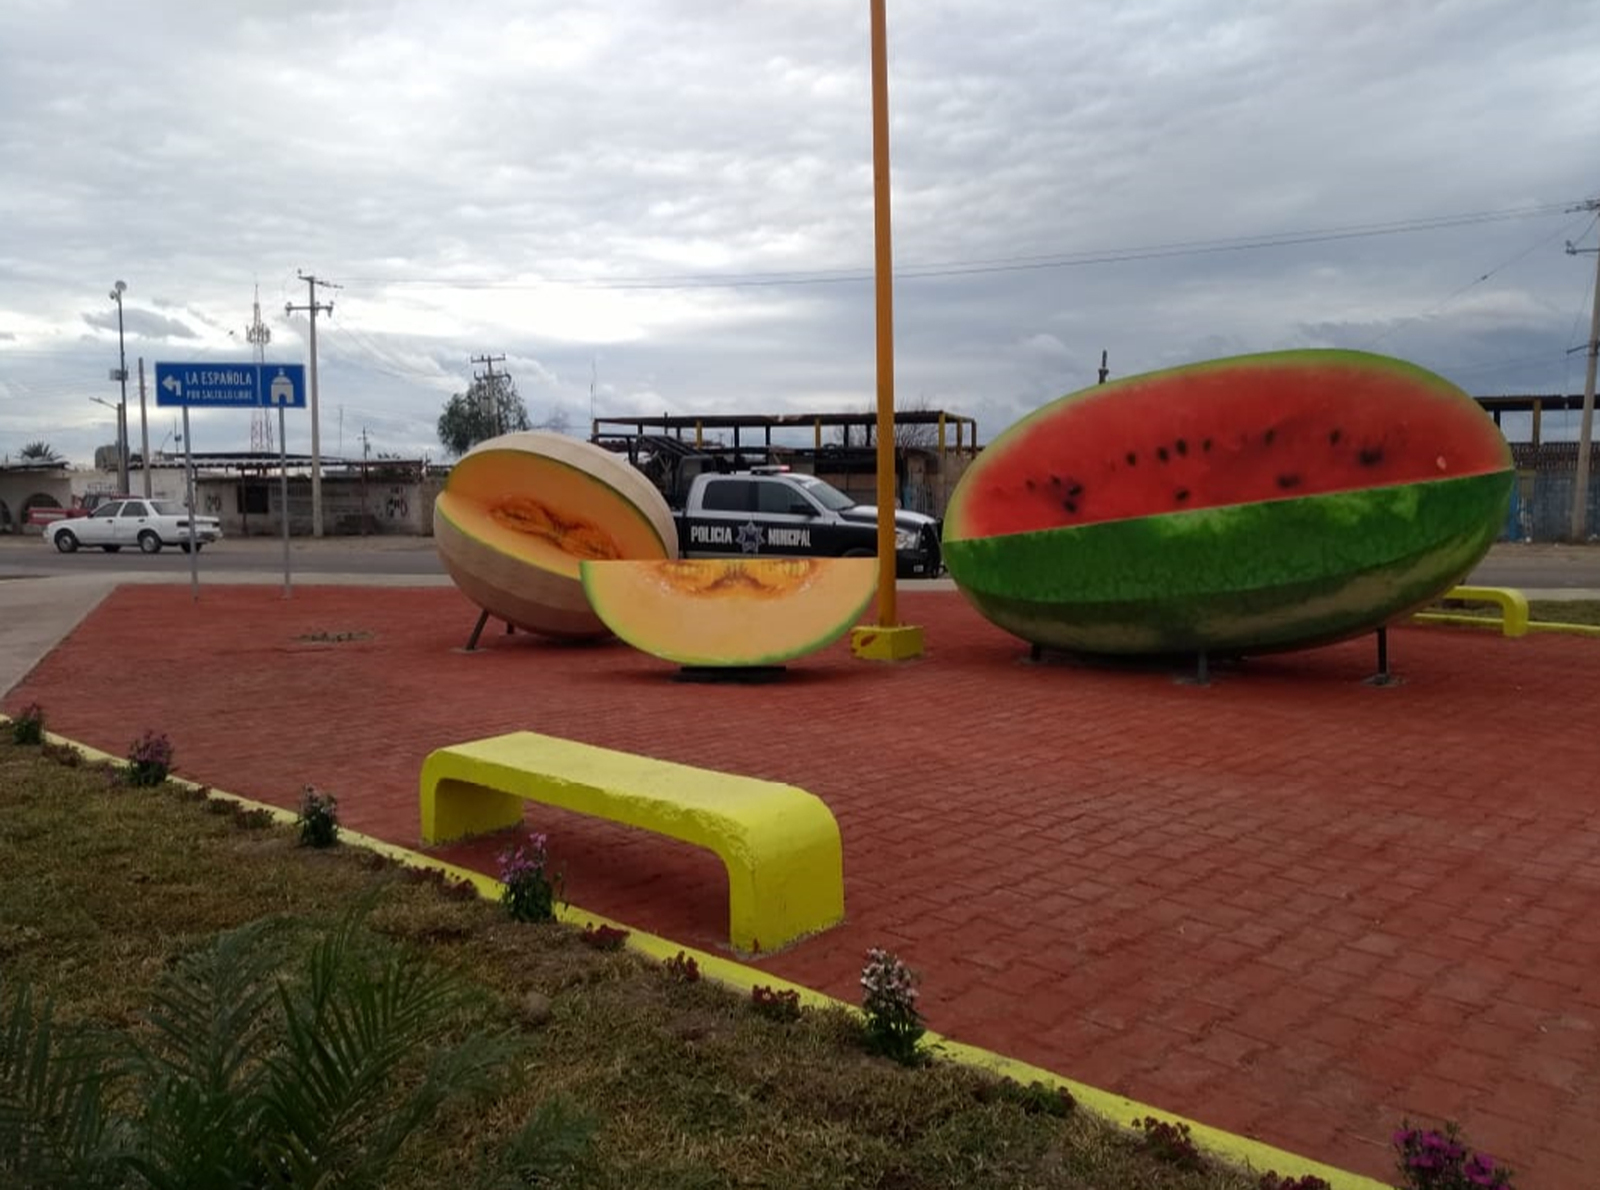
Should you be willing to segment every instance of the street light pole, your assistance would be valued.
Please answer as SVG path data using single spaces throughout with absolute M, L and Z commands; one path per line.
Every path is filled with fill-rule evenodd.
M 123 294 L 127 287 L 124 281 L 117 279 L 109 296 L 116 302 L 118 312 L 119 368 L 112 373 L 112 378 L 120 381 L 120 397 L 117 409 L 118 493 L 127 494 L 129 490 L 126 417 L 127 383 L 128 374 L 126 366 L 123 315 Z

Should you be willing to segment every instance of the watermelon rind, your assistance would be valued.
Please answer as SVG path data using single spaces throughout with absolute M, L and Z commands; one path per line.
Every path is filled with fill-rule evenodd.
M 1515 473 L 1510 471 L 1227 506 L 944 543 L 945 561 L 958 588 L 982 615 L 1015 636 L 1042 647 L 1093 654 L 1151 655 L 1199 652 L 1246 655 L 1327 644 L 1372 630 L 1425 606 L 1461 581 L 1484 556 L 1505 523 Z

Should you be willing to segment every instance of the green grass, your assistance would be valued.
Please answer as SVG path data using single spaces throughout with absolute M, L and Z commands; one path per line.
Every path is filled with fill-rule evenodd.
M 1600 626 L 1600 601 L 1590 600 L 1532 600 L 1529 604 L 1532 621 L 1543 622 Z
M 374 898 L 366 928 L 408 949 L 416 961 L 443 964 L 474 984 L 473 1014 L 458 1030 L 509 1029 L 525 1044 L 524 1055 L 487 1101 L 452 1109 L 412 1137 L 393 1190 L 457 1184 L 479 1146 L 498 1144 L 551 1097 L 562 1097 L 598 1123 L 589 1149 L 559 1184 L 574 1187 L 868 1187 L 890 1190 L 987 1187 L 1122 1190 L 1252 1190 L 1259 1178 L 1226 1168 L 1183 1171 L 1147 1153 L 1139 1136 L 1078 1111 L 1056 1115 L 1053 1098 L 945 1060 L 910 1069 L 865 1052 L 853 1013 L 808 1009 L 791 1023 L 769 1020 L 727 988 L 670 980 L 658 965 L 628 950 L 605 952 L 585 945 L 572 925 L 512 923 L 501 907 L 344 845 L 320 850 L 298 846 L 296 831 L 170 783 L 149 791 L 115 785 L 104 769 L 70 762 L 72 753 L 6 741 L 0 745 L 0 967 L 7 989 L 25 982 L 52 998 L 63 1024 L 140 1031 L 157 977 L 219 933 L 267 917 L 308 943 L 363 897 Z

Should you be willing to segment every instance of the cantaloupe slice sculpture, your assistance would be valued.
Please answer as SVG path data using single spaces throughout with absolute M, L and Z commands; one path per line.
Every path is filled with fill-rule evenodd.
M 457 462 L 434 506 L 433 527 L 437 551 L 449 575 L 465 595 L 485 611 L 523 630 L 559 638 L 600 637 L 609 633 L 584 595 L 578 566 L 585 559 L 663 559 L 677 556 L 677 530 L 667 502 L 647 479 L 623 459 L 595 445 L 553 433 L 529 431 L 503 435 L 478 444 Z
M 1124 379 L 1064 396 L 1005 430 L 970 466 L 948 500 L 943 552 L 952 577 L 969 601 L 992 622 L 1033 644 L 1090 654 L 1264 653 L 1329 643 L 1385 625 L 1429 603 L 1466 577 L 1504 526 L 1515 475 L 1508 445 L 1494 422 L 1467 394 L 1437 375 L 1396 359 L 1349 351 L 1307 350 L 1234 357 Z
M 646 561 L 588 561 L 579 564 L 584 588 L 595 611 L 616 636 L 642 651 L 687 667 L 749 667 L 778 665 L 831 644 L 846 633 L 872 599 L 877 583 L 877 560 L 872 558 L 770 558 Z

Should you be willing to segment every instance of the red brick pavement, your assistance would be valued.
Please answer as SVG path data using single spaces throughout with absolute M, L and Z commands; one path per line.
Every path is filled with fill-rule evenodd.
M 922 972 L 931 1028 L 1170 1110 L 1379 1178 L 1389 1173 L 1388 1134 L 1403 1116 L 1459 1119 L 1473 1140 L 1521 1168 L 1526 1187 L 1569 1190 L 1595 1186 L 1600 1155 L 1600 748 L 1586 719 L 1600 703 L 1600 641 L 1410 628 L 1390 634 L 1398 687 L 1370 687 L 1371 641 L 1250 662 L 1199 688 L 1160 670 L 1026 663 L 1025 650 L 945 593 L 904 593 L 903 614 L 927 628 L 928 656 L 893 668 L 854 661 L 843 644 L 795 665 L 785 682 L 765 688 L 674 683 L 670 667 L 620 645 L 561 646 L 487 630 L 478 653 L 462 651 L 476 613 L 453 588 L 344 588 L 208 587 L 195 603 L 185 587 L 122 587 L 5 699 L 10 712 L 37 698 L 56 731 L 118 755 L 145 726 L 170 733 L 182 775 L 286 807 L 307 781 L 338 793 L 346 825 L 409 846 L 418 842 L 417 773 L 425 753 L 442 744 L 523 728 L 805 786 L 831 805 L 844 833 L 848 922 L 758 965 L 852 1002 L 866 947 L 886 944 Z M 535 807 L 577 904 L 704 950 L 726 946 L 726 878 L 710 853 L 609 824 Z M 491 871 L 494 844 L 479 841 L 441 853 Z

